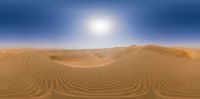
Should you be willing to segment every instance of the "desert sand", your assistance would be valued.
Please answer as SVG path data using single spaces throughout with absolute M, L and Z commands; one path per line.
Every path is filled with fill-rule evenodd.
M 163 47 L 150 45 L 148 46 L 135 46 L 111 48 L 83 50 L 63 50 L 41 49 L 0 49 L 0 99 L 200 99 L 200 51 L 186 48 Z

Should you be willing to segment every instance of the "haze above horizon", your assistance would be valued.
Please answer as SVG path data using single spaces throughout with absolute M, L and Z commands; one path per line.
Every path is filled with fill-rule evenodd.
M 167 46 L 180 46 L 199 47 L 200 39 L 200 1 L 192 0 L 169 0 L 155 1 L 133 0 L 57 0 L 45 1 L 36 0 L 32 1 L 20 0 L 16 1 L 12 0 L 2 0 L 0 3 L 0 48 L 10 47 L 14 48 L 25 47 L 29 48 L 33 47 L 40 48 L 67 48 L 71 49 L 82 48 L 103 48 L 123 46 L 134 45 L 146 45 L 151 44 Z

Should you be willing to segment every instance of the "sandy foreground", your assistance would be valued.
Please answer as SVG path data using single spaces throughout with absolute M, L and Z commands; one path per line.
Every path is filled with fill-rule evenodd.
M 99 49 L 87 50 L 59 50 L 37 49 L 0 49 L 0 99 L 200 99 L 200 51 L 186 48 L 171 48 L 155 46 L 128 46 L 130 47 L 118 48 Z

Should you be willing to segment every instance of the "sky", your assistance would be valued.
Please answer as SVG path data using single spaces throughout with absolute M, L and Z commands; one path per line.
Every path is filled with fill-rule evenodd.
M 200 0 L 128 0 L 0 0 L 0 47 L 28 47 L 51 48 L 65 48 L 69 49 L 84 48 L 99 48 L 123 46 L 134 45 L 144 45 L 153 44 L 167 46 L 179 46 L 200 47 Z M 112 20 L 113 30 L 103 36 L 94 35 L 94 33 L 90 33 L 87 29 L 87 25 L 85 21 L 97 17 L 103 17 L 108 20 Z

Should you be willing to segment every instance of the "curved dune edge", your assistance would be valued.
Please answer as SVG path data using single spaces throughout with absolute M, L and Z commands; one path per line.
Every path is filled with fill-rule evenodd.
M 60 64 L 73 67 L 86 68 L 100 67 L 103 66 L 116 62 L 119 59 L 127 55 L 132 52 L 136 51 L 141 48 L 137 47 L 139 46 L 129 46 L 131 47 L 123 48 L 119 47 L 115 48 L 97 49 L 85 50 L 72 50 L 56 51 L 52 51 L 42 52 L 42 54 L 46 56 L 50 59 Z
M 193 60 L 188 58 L 172 56 L 171 53 L 166 53 L 162 54 L 155 52 L 151 50 L 143 49 L 138 49 L 140 50 L 133 51 L 111 63 L 104 66 L 93 68 L 75 68 L 68 66 L 63 65 L 56 63 L 50 59 L 45 56 L 35 53 L 26 52 L 8 55 L 1 58 L 0 61 L 0 69 L 8 72 L 0 72 L 0 99 L 28 99 L 26 98 L 35 99 L 102 99 L 146 99 L 150 98 L 155 99 L 170 99 L 168 98 L 177 99 L 200 99 L 200 84 L 199 86 L 200 79 L 197 78 L 200 77 L 199 68 L 200 70 L 200 60 L 197 59 Z M 13 68 L 17 68 L 13 70 Z
M 96 64 L 91 64 L 87 65 L 83 64 L 85 65 L 80 65 L 80 63 L 73 62 L 75 63 L 71 62 L 73 63 L 68 62 L 56 61 L 54 61 L 54 62 L 62 65 L 71 67 L 76 68 L 94 68 L 106 66 L 115 62 L 115 61 L 104 62 Z
M 44 55 L 50 57 L 50 59 L 60 64 L 68 66 L 75 67 L 84 68 L 84 67 L 88 68 L 104 66 L 115 62 L 124 57 L 132 53 L 136 52 L 140 50 L 145 50 L 160 54 L 165 56 L 168 55 L 173 56 L 171 57 L 176 57 L 192 59 L 200 59 L 200 51 L 198 50 L 191 49 L 187 48 L 170 48 L 152 45 L 149 45 L 145 46 L 133 46 L 118 48 L 103 49 L 87 50 L 66 51 L 55 52 L 50 54 L 51 55 Z M 64 55 L 68 55 L 72 57 L 69 57 L 68 57 Z M 81 57 L 80 58 L 76 56 L 80 56 L 81 53 Z M 49 53 L 48 51 L 45 53 Z M 73 57 L 75 57 L 77 58 L 73 58 Z

